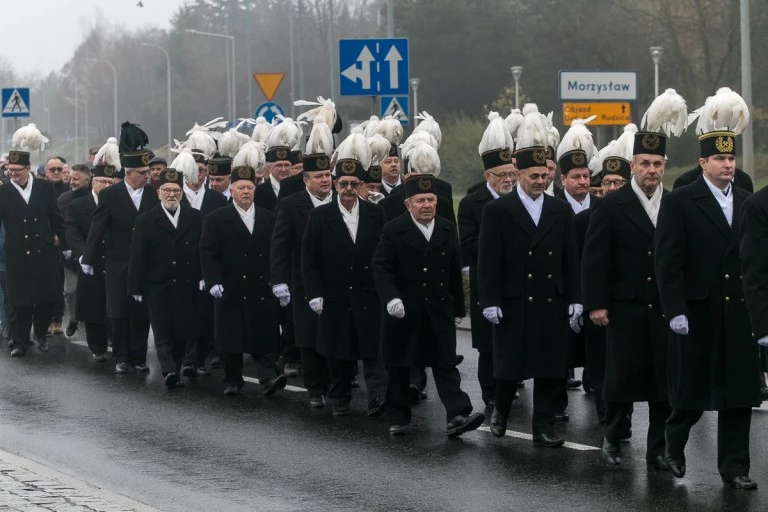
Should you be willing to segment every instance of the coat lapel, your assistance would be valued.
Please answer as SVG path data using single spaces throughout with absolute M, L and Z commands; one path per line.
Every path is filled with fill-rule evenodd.
M 423 234 L 418 228 L 408 213 L 404 213 L 399 219 L 403 242 L 407 243 L 420 251 L 424 251 L 428 244 L 426 239 Z
M 737 191 L 735 186 L 732 185 L 733 203 L 733 216 L 726 247 L 726 252 L 737 246 L 739 241 L 740 230 L 738 228 L 740 222 L 741 210 L 745 197 L 741 194 L 741 190 Z
M 171 234 L 176 235 L 177 230 L 172 224 L 170 220 L 165 213 L 163 209 L 162 205 L 158 205 L 153 211 L 153 219 L 156 225 L 160 228 Z M 183 211 L 180 215 L 180 217 L 183 216 Z
M 515 189 L 503 200 L 510 200 L 510 213 L 515 223 L 519 225 L 529 236 L 533 237 L 533 233 L 536 228 L 532 218 L 523 204 L 515 187 Z
M 332 208 L 330 208 L 331 214 L 326 221 L 328 224 L 330 229 L 349 251 L 354 250 L 354 243 L 337 204 Z M 358 224 L 358 232 L 360 227 Z
M 622 196 L 618 203 L 621 205 L 621 211 L 639 228 L 648 236 L 652 236 L 654 232 L 654 226 L 636 194 L 629 184 L 624 186 L 629 190 L 625 192 L 621 190 Z
M 726 238 L 729 236 L 731 229 L 720 206 L 707 185 L 703 180 L 707 179 L 701 176 L 690 186 L 694 187 L 693 196 L 695 202 L 698 206 Z
M 552 198 L 546 195 L 543 195 L 543 202 L 541 216 L 532 237 L 531 244 L 531 248 L 536 246 L 539 241 L 541 241 L 553 226 L 556 220 L 552 210 Z

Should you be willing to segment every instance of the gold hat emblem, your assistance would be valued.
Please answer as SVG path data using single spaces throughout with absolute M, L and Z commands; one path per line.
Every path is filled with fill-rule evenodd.
M 321 170 L 325 170 L 329 169 L 330 165 L 329 158 L 327 157 L 321 157 L 316 160 L 316 165 L 317 169 Z
M 418 183 L 419 189 L 425 192 L 427 192 L 431 190 L 432 186 L 432 179 L 425 177 L 420 177 Z
M 532 158 L 533 162 L 537 164 L 542 165 L 546 164 L 546 151 L 542 149 L 537 149 L 532 152 Z
M 287 158 L 288 154 L 288 150 L 284 148 L 278 148 L 275 153 L 277 158 L 280 160 L 284 160 Z
M 354 174 L 356 169 L 356 165 L 355 162 L 351 161 L 345 161 L 341 163 L 341 170 L 343 174 L 348 175 Z
M 369 169 L 369 175 L 371 179 L 379 180 L 381 177 L 381 167 L 379 166 L 371 166 Z
M 552 146 L 547 146 L 546 151 L 546 155 L 548 160 L 549 159 L 554 160 L 554 148 L 550 147 Z
M 9 151 L 9 162 L 12 163 L 17 163 L 19 160 L 19 153 L 15 151 L 11 151 L 10 153 Z
M 660 139 L 658 135 L 652 134 L 647 134 L 642 137 L 641 143 L 643 148 L 649 151 L 654 151 L 658 149 L 660 144 Z
M 149 164 L 150 158 L 148 153 L 143 153 L 141 157 L 142 164 L 145 166 Z
M 237 174 L 239 178 L 244 179 L 252 179 L 251 169 L 246 166 L 242 166 L 238 168 L 238 170 Z
M 606 162 L 606 167 L 607 171 L 612 173 L 618 171 L 621 167 L 621 163 L 619 160 L 615 159 L 607 159 Z
M 213 163 L 209 163 L 208 166 L 209 172 L 210 174 L 215 175 L 218 171 L 218 164 Z
M 734 142 L 732 137 L 728 136 L 725 137 L 721 136 L 715 140 L 715 147 L 720 153 L 725 154 L 732 153 L 734 150 Z
M 178 173 L 175 169 L 170 169 L 166 171 L 166 181 L 171 182 L 176 182 L 178 179 Z
M 579 167 L 583 167 L 586 163 L 586 159 L 585 155 L 580 152 L 576 153 L 575 153 L 571 156 L 571 160 L 574 166 Z
M 512 155 L 509 149 L 505 148 L 500 151 L 499 155 L 499 159 L 504 162 L 510 162 L 512 159 Z
M 108 177 L 112 177 L 115 173 L 116 169 L 114 166 L 110 165 L 106 165 L 103 170 L 104 175 Z

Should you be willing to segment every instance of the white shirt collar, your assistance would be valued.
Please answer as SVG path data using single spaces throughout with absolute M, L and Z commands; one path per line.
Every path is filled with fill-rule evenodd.
M 201 209 L 204 197 L 205 191 L 205 187 L 201 186 L 199 190 L 195 191 L 189 187 L 185 180 L 183 183 L 183 190 L 186 197 L 188 201 L 193 208 L 197 210 Z
M 92 188 L 91 193 L 91 194 L 94 200 L 96 205 L 98 205 L 99 200 L 98 199 L 98 195 Z
M 28 176 L 29 176 L 26 187 L 22 189 L 19 185 L 12 180 L 11 181 L 12 186 L 19 192 L 23 200 L 28 204 L 30 199 L 33 186 L 34 177 L 31 171 Z
M 272 187 L 272 189 L 276 197 L 279 195 L 280 187 L 280 182 L 277 180 L 270 174 L 269 177 L 270 182 Z
M 534 200 L 518 185 L 514 186 L 517 191 L 518 195 L 529 214 L 535 225 L 538 226 L 541 215 L 544 199 L 543 194 Z
M 435 222 L 434 218 L 426 225 L 423 224 L 417 221 L 413 216 L 409 214 L 417 228 L 420 230 L 425 237 L 427 241 L 430 241 L 434 228 Z
M 337 204 L 344 222 L 347 227 L 353 242 L 356 242 L 356 236 L 359 223 L 359 199 L 355 201 L 351 211 L 346 210 L 340 200 L 340 196 L 337 195 Z
M 571 206 L 575 215 L 583 211 L 589 209 L 591 201 L 591 199 L 589 192 L 582 203 L 580 203 L 576 200 L 564 189 L 564 194 L 566 199 Z
M 124 182 L 129 195 L 137 210 L 140 208 L 141 199 L 142 199 L 143 193 L 145 186 L 138 189 L 134 189 L 130 186 L 129 186 L 127 182 Z
M 501 196 L 499 194 L 494 191 L 490 185 L 490 183 L 486 182 L 486 186 L 488 190 L 491 194 L 493 198 L 493 199 L 497 199 Z
M 545 190 L 545 193 L 550 196 L 554 196 L 554 181 L 552 181 Z
M 402 184 L 402 179 L 399 175 L 398 178 L 397 182 L 393 185 L 388 184 L 385 180 L 382 179 L 381 184 L 382 182 L 382 186 L 386 191 L 388 193 L 390 193 L 392 189 L 401 184 Z
M 729 226 L 732 226 L 733 214 L 734 207 L 733 206 L 733 184 L 729 183 L 725 190 L 721 190 L 712 183 L 704 176 L 703 178 L 716 200 L 722 209 Z
M 180 203 L 172 215 L 165 207 L 161 205 L 162 210 L 166 215 L 172 224 L 174 228 L 177 228 L 181 209 Z
M 255 211 L 255 207 L 252 203 L 248 210 L 244 210 L 240 207 L 233 201 L 232 205 L 233 204 L 241 219 L 250 233 L 253 233 Z
M 333 194 L 330 191 L 325 199 L 320 199 L 315 196 L 308 191 L 308 190 L 306 191 L 310 198 L 312 202 L 312 203 L 315 208 L 321 205 L 330 203 Z

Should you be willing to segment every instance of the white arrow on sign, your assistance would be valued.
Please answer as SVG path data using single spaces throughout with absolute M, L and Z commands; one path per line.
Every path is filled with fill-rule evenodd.
M 392 45 L 384 60 L 389 63 L 390 77 L 390 89 L 397 89 L 399 84 L 398 63 L 403 60 L 402 55 L 398 51 L 394 44 Z
M 375 59 L 366 45 L 363 47 L 354 64 L 343 71 L 342 75 L 355 83 L 359 79 L 361 83 L 362 89 L 371 89 L 371 72 L 370 65 Z M 361 62 L 361 68 L 357 68 L 356 62 Z

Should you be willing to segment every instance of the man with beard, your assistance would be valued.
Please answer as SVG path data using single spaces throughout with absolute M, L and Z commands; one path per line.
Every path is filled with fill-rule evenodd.
M 107 360 L 108 338 L 105 279 L 106 270 L 104 249 L 106 243 L 102 241 L 98 256 L 93 263 L 94 271 L 92 275 L 87 275 L 78 267 L 76 317 L 85 324 L 86 340 L 94 360 L 102 362 Z M 65 216 L 65 233 L 73 261 L 79 261 L 84 251 L 88 234 L 101 191 L 115 183 L 115 165 L 100 163 L 93 166 L 91 185 L 88 195 L 74 200 L 70 204 Z
M 512 156 L 513 144 L 511 135 L 502 119 L 494 111 L 489 114 L 490 121 L 481 141 L 479 150 L 485 170 L 484 175 L 486 182 L 485 186 L 466 196 L 460 202 L 458 212 L 458 227 L 462 251 L 462 264 L 464 269 L 468 269 L 470 281 L 470 305 L 472 346 L 479 351 L 478 364 L 478 380 L 480 384 L 483 401 L 487 407 L 492 409 L 495 404 L 495 380 L 493 376 L 492 325 L 484 319 L 479 301 L 478 282 L 478 241 L 483 208 L 486 204 L 495 199 L 509 194 L 513 189 L 517 181 Z
M 152 209 L 158 202 L 156 191 L 149 183 L 149 153 L 145 147 L 148 143 L 148 138 L 138 125 L 125 122 L 122 126 L 119 150 L 121 161 L 125 171 L 125 179 L 101 192 L 80 263 L 84 274 L 94 275 L 94 266 L 102 256 L 102 242 L 106 241 L 106 277 L 107 315 L 110 321 L 113 346 L 113 357 L 117 362 L 114 372 L 122 374 L 132 370 L 144 374 L 150 370 L 146 364 L 147 342 L 150 324 L 146 304 L 131 299 L 128 290 L 128 267 L 135 220 L 139 215 Z
M 24 356 L 31 345 L 30 332 L 33 328 L 40 352 L 47 352 L 46 331 L 51 319 L 56 302 L 61 296 L 61 284 L 58 265 L 59 259 L 58 240 L 63 237 L 63 219 L 57 205 L 55 192 L 51 184 L 33 177 L 30 172 L 30 152 L 42 148 L 46 140 L 33 124 L 20 129 L 25 131 L 23 145 L 9 152 L 8 167 L 10 182 L 0 186 L 0 218 L 5 235 L 5 248 L 7 280 L 7 293 L 11 331 L 13 341 L 9 345 L 12 357 Z
M 204 280 L 214 301 L 214 323 L 216 346 L 224 365 L 224 396 L 236 396 L 244 385 L 243 372 L 243 353 L 249 353 L 257 365 L 258 376 L 262 391 L 268 396 L 285 387 L 286 377 L 280 374 L 274 360 L 279 332 L 277 318 L 278 303 L 271 294 L 269 279 L 270 261 L 270 243 L 275 217 L 273 213 L 254 205 L 255 171 L 251 166 L 238 166 L 231 170 L 232 203 L 211 213 L 206 217 L 200 242 L 200 255 Z
M 159 203 L 136 219 L 128 273 L 128 292 L 136 302 L 146 302 L 150 318 L 157 354 L 165 384 L 171 390 L 179 385 L 179 374 L 183 357 L 190 351 L 194 341 L 198 336 L 198 313 L 196 297 L 201 276 L 198 250 L 201 228 L 201 216 L 199 211 L 182 202 L 184 176 L 179 170 L 168 168 L 160 172 Z M 195 377 L 194 368 L 190 366 L 193 374 L 184 376 Z

